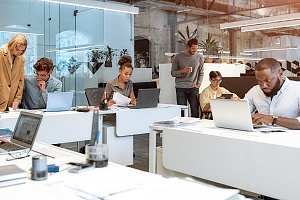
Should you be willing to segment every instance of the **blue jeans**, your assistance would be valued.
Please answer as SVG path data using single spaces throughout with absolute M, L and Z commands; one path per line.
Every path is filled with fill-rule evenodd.
M 180 105 L 187 105 L 187 101 L 189 102 L 191 111 L 191 116 L 197 118 L 199 118 L 199 102 L 198 98 L 199 92 L 199 88 L 176 88 L 177 104 Z

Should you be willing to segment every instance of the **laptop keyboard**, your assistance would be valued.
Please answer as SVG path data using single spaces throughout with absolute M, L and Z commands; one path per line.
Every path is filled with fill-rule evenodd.
M 25 149 L 25 148 L 14 144 L 9 142 L 5 142 L 7 143 L 2 143 L 0 144 L 0 148 L 6 150 L 8 152 L 12 151 L 21 150 Z

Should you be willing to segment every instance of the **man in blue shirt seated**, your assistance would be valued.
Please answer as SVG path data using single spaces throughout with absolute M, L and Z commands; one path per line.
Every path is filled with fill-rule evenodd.
M 48 97 L 48 93 L 55 92 L 61 92 L 62 84 L 62 82 L 56 78 L 52 76 L 51 75 L 52 72 L 54 67 L 52 60 L 51 60 L 47 58 L 40 58 L 36 63 L 33 67 L 34 67 L 35 71 L 35 75 L 33 75 L 25 76 L 24 84 L 24 88 L 22 102 L 23 108 L 28 109 L 45 109 Z
M 254 124 L 263 123 L 282 126 L 291 129 L 300 129 L 300 82 L 296 81 L 290 81 L 287 77 L 283 76 L 283 72 L 281 68 L 280 64 L 276 59 L 272 58 L 266 58 L 259 61 L 255 66 L 255 74 L 258 85 L 255 86 L 246 93 L 245 98 L 248 102 L 252 113 L 257 112 L 257 113 L 252 115 L 252 120 Z

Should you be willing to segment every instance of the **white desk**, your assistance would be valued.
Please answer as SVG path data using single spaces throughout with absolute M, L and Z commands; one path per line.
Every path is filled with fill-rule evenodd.
M 150 140 L 151 159 L 149 156 L 149 171 L 155 172 L 155 164 L 154 141 L 157 130 L 162 133 L 163 151 L 163 163 L 165 167 L 169 169 L 226 185 L 279 199 L 298 200 L 300 196 L 300 192 L 299 188 L 300 182 L 300 161 L 298 158 L 300 154 L 300 131 L 287 131 L 287 133 L 281 133 L 265 134 L 258 132 L 243 132 L 234 130 L 218 129 L 214 127 L 213 121 L 207 120 L 201 120 L 200 125 L 188 127 L 180 128 L 152 127 L 150 134 Z
M 86 140 L 90 139 L 91 135 L 92 112 L 88 112 L 86 113 L 82 112 L 70 111 L 63 112 L 46 112 L 42 113 L 43 117 L 36 140 L 39 141 L 50 144 L 72 142 Z M 13 131 L 19 115 L 19 112 L 11 112 L 9 113 L 0 114 L 0 127 L 9 128 Z
M 170 199 L 179 200 L 185 199 L 194 200 L 204 199 L 215 200 L 223 200 L 227 199 L 234 200 L 239 200 L 243 198 L 237 195 L 237 190 L 222 189 L 177 179 L 168 179 L 157 175 L 144 172 L 112 163 L 109 163 L 108 167 L 95 169 L 79 174 L 68 173 L 67 170 L 48 176 L 48 179 L 44 181 L 33 181 L 29 179 L 30 175 L 28 170 L 31 166 L 31 158 L 37 153 L 31 152 L 29 157 L 12 161 L 5 161 L 6 156 L 0 156 L 0 165 L 4 165 L 15 164 L 28 172 L 28 178 L 25 184 L 1 188 L 1 199 L 12 199 L 10 200 L 25 199 L 61 200 L 70 199 L 75 200 L 83 199 L 78 196 L 79 192 L 74 187 L 79 188 L 83 191 L 93 193 L 98 195 L 109 194 L 107 200 L 120 200 L 124 199 L 137 200 L 151 200 L 149 199 L 162 200 Z M 85 156 L 81 154 L 46 144 L 36 143 L 33 149 L 46 151 L 56 158 L 47 158 L 49 164 L 61 165 L 61 168 L 65 168 L 64 163 L 85 161 Z M 110 194 L 115 192 L 115 194 Z

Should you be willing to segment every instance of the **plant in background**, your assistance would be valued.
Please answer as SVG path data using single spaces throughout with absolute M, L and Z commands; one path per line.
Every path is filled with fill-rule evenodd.
M 88 53 L 88 55 L 89 61 L 94 62 L 99 62 L 103 60 L 104 59 L 104 55 L 103 51 L 96 49 L 92 50 Z
M 129 53 L 128 49 L 122 49 L 120 52 L 120 57 L 124 56 L 125 55 L 129 55 Z
M 186 46 L 188 41 L 191 39 L 196 38 L 197 40 L 198 36 L 198 31 L 196 28 L 191 34 L 190 32 L 188 24 L 186 27 L 186 35 L 185 35 L 180 31 L 178 29 L 179 39 L 180 40 L 176 41 Z
M 218 40 L 211 38 L 214 36 L 210 33 L 208 33 L 208 37 L 204 40 L 202 40 L 199 44 L 200 48 L 203 49 L 203 54 L 207 57 L 205 58 L 209 58 L 210 55 L 217 55 L 219 57 L 221 56 L 223 48 L 219 45 L 219 41 L 216 41 Z
M 103 54 L 105 58 L 105 66 L 108 67 L 112 67 L 112 63 L 113 57 L 117 55 L 115 51 L 116 51 L 116 49 L 112 49 L 111 47 L 107 45 L 107 50 L 103 52 Z

